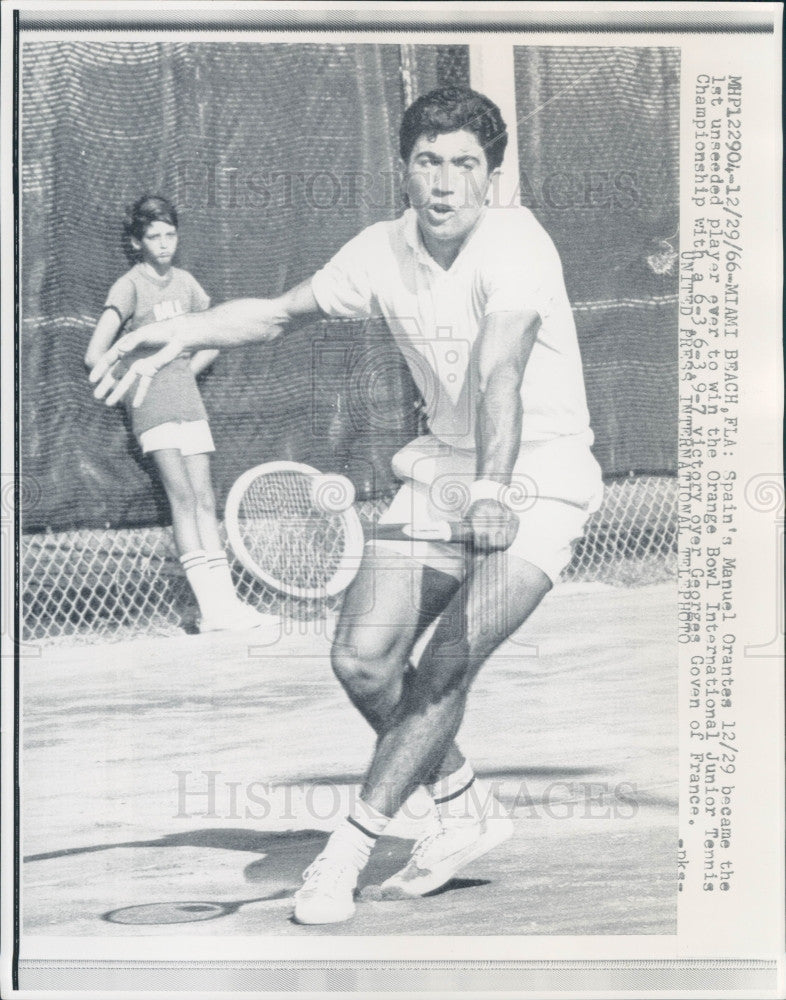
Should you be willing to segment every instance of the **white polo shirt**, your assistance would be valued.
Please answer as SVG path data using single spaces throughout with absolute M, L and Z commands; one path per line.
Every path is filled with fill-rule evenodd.
M 477 342 L 485 317 L 496 312 L 535 309 L 542 320 L 524 375 L 521 391 L 523 409 L 522 442 L 547 440 L 565 435 L 585 435 L 587 445 L 592 443 L 579 348 L 574 322 L 564 285 L 560 260 L 552 241 L 528 209 L 517 207 L 484 210 L 452 266 L 444 271 L 422 245 L 415 212 L 410 208 L 397 220 L 372 225 L 350 240 L 312 280 L 312 289 L 319 307 L 330 317 L 384 317 L 411 370 L 415 382 L 425 401 L 430 432 L 452 447 L 475 449 L 475 411 L 478 393 Z

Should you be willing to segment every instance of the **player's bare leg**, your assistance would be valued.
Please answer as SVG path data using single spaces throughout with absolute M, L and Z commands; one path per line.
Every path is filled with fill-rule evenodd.
M 416 641 L 453 598 L 460 583 L 451 575 L 426 568 L 414 561 L 387 551 L 375 554 L 374 548 L 368 548 L 359 572 L 346 594 L 333 646 L 332 662 L 335 671 L 351 700 L 379 735 L 392 717 L 413 672 L 409 662 Z M 331 836 L 324 851 L 304 873 L 304 886 L 295 894 L 295 918 L 302 923 L 327 923 L 348 919 L 354 911 L 354 892 L 358 875 L 366 863 L 375 841 L 388 822 L 388 817 L 360 803 Z M 466 762 L 454 744 L 446 749 L 444 764 L 448 771 L 458 771 Z
M 469 578 L 449 599 L 415 672 L 400 670 L 393 675 L 402 679 L 388 690 L 390 698 L 397 693 L 399 700 L 388 721 L 383 723 L 365 789 L 354 811 L 332 835 L 324 852 L 306 872 L 306 883 L 296 896 L 295 917 L 305 923 L 333 922 L 350 918 L 354 910 L 353 891 L 360 870 L 364 867 L 374 843 L 398 808 L 419 783 L 426 782 L 448 753 L 461 722 L 467 690 L 479 667 L 496 647 L 523 623 L 552 585 L 546 576 L 532 565 L 516 560 L 516 572 L 507 578 L 510 562 L 503 553 L 477 560 Z M 441 825 L 442 840 L 429 836 L 419 845 L 405 869 L 382 886 L 382 895 L 419 895 L 448 881 L 456 871 L 509 836 L 513 825 L 505 815 L 492 824 L 485 814 L 470 809 L 466 823 Z M 424 847 L 430 845 L 439 860 L 424 872 L 419 863 L 430 854 Z M 390 598 L 404 589 L 403 582 L 390 588 Z M 376 701 L 371 711 L 378 714 L 384 702 Z M 470 791 L 458 788 L 459 799 Z M 461 768 L 452 776 L 461 779 Z
M 361 798 L 371 808 L 391 816 L 453 739 L 462 721 L 469 686 L 486 658 L 530 616 L 552 584 L 535 566 L 500 552 L 476 562 L 473 573 L 446 611 L 462 611 L 466 629 L 457 641 L 455 630 L 438 626 L 420 661 L 419 669 L 405 690 L 390 726 L 380 738 Z M 430 786 L 437 803 L 438 823 L 417 844 L 407 865 L 381 886 L 366 891 L 373 898 L 397 898 L 419 896 L 443 885 L 465 866 L 511 836 L 513 824 L 491 795 L 484 802 L 471 773 L 459 773 Z
M 359 572 L 346 594 L 332 648 L 332 659 L 334 671 L 352 702 L 378 734 L 383 732 L 389 723 L 412 673 L 411 656 L 414 646 L 427 627 L 443 612 L 459 587 L 459 581 L 452 575 L 423 565 L 388 550 L 375 554 L 374 548 L 368 548 Z M 452 744 L 447 750 L 444 759 L 435 765 L 434 775 L 454 773 L 465 760 L 457 747 Z
M 364 788 L 363 797 L 367 804 L 391 816 L 411 792 L 441 759 L 458 731 L 463 715 L 467 692 L 480 667 L 495 649 L 525 622 L 551 587 L 551 583 L 541 569 L 499 551 L 477 561 L 471 574 L 448 605 L 445 614 L 448 620 L 459 614 L 464 622 L 463 634 L 459 635 L 450 623 L 444 628 L 441 621 L 425 650 L 412 682 L 406 686 L 392 722 L 379 740 Z

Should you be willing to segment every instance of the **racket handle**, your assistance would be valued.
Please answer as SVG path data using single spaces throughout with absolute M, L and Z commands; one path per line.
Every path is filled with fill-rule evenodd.
M 463 523 L 443 520 L 420 524 L 403 523 L 399 524 L 376 524 L 370 533 L 371 537 L 382 540 L 407 540 L 440 541 L 461 544 L 466 544 L 472 541 L 473 535 L 471 529 Z

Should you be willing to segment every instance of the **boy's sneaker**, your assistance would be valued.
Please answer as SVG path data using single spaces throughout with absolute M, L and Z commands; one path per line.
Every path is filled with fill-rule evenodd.
M 464 867 L 511 837 L 513 830 L 513 821 L 506 815 L 484 816 L 474 818 L 436 818 L 436 826 L 417 842 L 407 865 L 380 885 L 367 887 L 363 893 L 364 898 L 393 900 L 418 897 L 433 891 L 446 884 Z
M 271 627 L 280 625 L 280 619 L 276 616 L 262 613 L 238 600 L 232 607 L 222 609 L 214 615 L 202 617 L 199 624 L 200 633 L 223 631 L 243 631 L 267 626 Z
M 351 918 L 355 911 L 354 892 L 359 874 L 357 868 L 350 862 L 343 859 L 335 853 L 322 853 L 303 873 L 304 885 L 295 893 L 294 919 L 300 924 L 322 924 L 342 922 Z

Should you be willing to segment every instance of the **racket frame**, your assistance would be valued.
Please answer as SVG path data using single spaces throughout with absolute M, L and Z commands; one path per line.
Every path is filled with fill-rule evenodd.
M 278 473 L 299 473 L 310 476 L 324 476 L 320 471 L 306 464 L 289 461 L 273 461 L 255 466 L 240 475 L 231 488 L 227 497 L 225 508 L 225 527 L 231 548 L 245 569 L 268 586 L 280 593 L 303 599 L 321 599 L 339 594 L 348 587 L 356 575 L 362 558 L 365 541 L 364 531 L 357 511 L 351 506 L 342 512 L 324 516 L 339 518 L 343 523 L 345 543 L 338 567 L 331 578 L 322 587 L 302 587 L 276 578 L 251 556 L 243 539 L 238 517 L 241 501 L 250 483 L 262 475 Z

